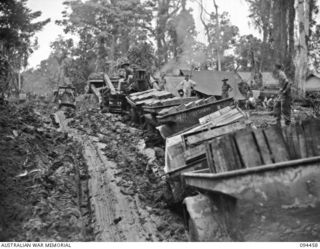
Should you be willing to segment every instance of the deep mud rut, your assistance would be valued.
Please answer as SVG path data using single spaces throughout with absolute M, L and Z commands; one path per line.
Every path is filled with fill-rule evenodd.
M 83 155 L 87 165 L 88 175 L 88 191 L 87 195 L 91 203 L 92 219 L 92 225 L 94 232 L 95 241 L 186 241 L 187 239 L 183 226 L 182 219 L 175 214 L 168 210 L 161 210 L 156 212 L 150 207 L 143 204 L 137 194 L 132 194 L 125 192 L 119 183 L 123 182 L 121 175 L 116 163 L 108 159 L 103 152 L 107 144 L 100 143 L 98 137 L 88 135 L 83 132 L 68 126 L 68 121 L 61 110 L 57 114 L 60 124 L 60 130 L 69 134 L 83 146 Z M 168 224 L 168 216 L 173 216 L 174 224 Z
M 88 172 L 90 176 L 89 183 L 89 190 L 91 197 L 91 204 L 94 211 L 96 240 L 103 241 L 146 241 L 150 240 L 154 241 L 159 240 L 153 235 L 156 230 L 156 225 L 143 210 L 139 209 L 139 204 L 137 199 L 122 194 L 113 176 L 116 172 L 116 167 L 115 163 L 106 160 L 105 156 L 101 152 L 99 148 L 99 143 L 95 143 L 93 139 L 88 137 L 84 142 L 84 156 L 87 161 L 88 168 Z

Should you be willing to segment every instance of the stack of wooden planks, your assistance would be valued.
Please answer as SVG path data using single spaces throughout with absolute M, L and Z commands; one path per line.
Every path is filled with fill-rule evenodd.
M 308 158 L 306 157 L 320 156 L 320 121 L 317 119 L 311 119 L 302 122 L 301 124 L 293 126 L 289 126 L 283 129 L 283 135 L 286 142 L 287 142 L 290 156 L 291 159 Z
M 159 121 L 159 124 L 168 124 L 172 127 L 173 133 L 177 133 L 177 132 L 193 126 L 199 123 L 199 119 L 207 115 L 223 108 L 234 104 L 233 98 L 224 99 L 219 101 L 215 101 L 213 97 L 209 97 L 211 98 L 199 100 L 185 104 L 165 110 L 161 111 L 157 116 L 157 120 Z M 165 114 L 162 112 L 166 111 Z
M 175 106 L 169 109 L 163 111 L 158 114 L 161 115 L 167 115 L 182 111 L 195 107 L 196 107 L 207 104 L 216 102 L 216 98 L 213 96 L 205 99 L 201 99 L 189 102 L 188 103 L 184 103 L 178 106 Z
M 238 122 L 241 121 L 245 121 L 247 117 L 240 109 L 233 107 L 226 107 L 210 115 L 216 117 L 215 121 L 210 121 L 203 125 L 199 125 L 166 139 L 166 172 L 177 171 L 180 167 L 183 168 L 190 165 L 190 166 L 197 162 L 206 161 L 206 142 L 217 137 L 246 128 L 245 122 Z M 238 117 L 236 118 L 229 118 L 231 117 Z
M 136 93 L 134 93 L 129 95 L 130 100 L 138 105 L 140 104 L 144 104 L 147 99 L 150 103 L 150 99 L 163 99 L 172 98 L 174 97 L 172 93 L 165 91 L 160 91 L 153 89 L 142 92 Z
M 209 168 L 212 173 L 217 173 L 245 168 L 249 168 L 269 164 L 307 157 L 320 156 L 320 121 L 315 119 L 305 121 L 297 125 L 286 127 L 282 129 L 278 126 L 274 126 L 264 129 L 246 129 L 211 140 L 206 145 L 206 157 Z
M 154 99 L 154 101 L 148 105 L 148 107 L 152 107 L 157 108 L 155 107 L 172 106 L 184 104 L 195 100 L 198 98 L 192 97 L 188 98 L 174 97 L 173 98 L 163 99 Z

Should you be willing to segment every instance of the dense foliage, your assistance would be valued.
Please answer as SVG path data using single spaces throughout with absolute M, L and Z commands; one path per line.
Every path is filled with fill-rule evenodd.
M 150 1 L 134 0 L 75 0 L 64 2 L 65 8 L 62 19 L 55 22 L 64 28 L 65 33 L 77 36 L 76 42 L 60 37 L 52 43 L 52 52 L 48 60 L 43 61 L 38 69 L 43 76 L 48 67 L 55 69 L 47 75 L 47 82 L 54 85 L 64 84 L 69 80 L 81 92 L 90 73 L 97 71 L 103 71 L 111 74 L 115 72 L 118 65 L 125 61 L 146 69 L 152 73 L 156 71 L 168 72 L 178 68 L 187 69 L 191 68 L 248 71 L 260 76 L 262 71 L 272 71 L 275 62 L 282 64 L 287 74 L 293 79 L 295 75 L 295 61 L 300 60 L 294 57 L 299 49 L 294 36 L 297 15 L 295 7 L 295 0 L 246 0 L 249 7 L 249 17 L 253 25 L 261 34 L 261 39 L 250 35 L 240 36 L 238 27 L 230 21 L 229 14 L 220 10 L 215 0 L 212 1 L 213 12 L 209 12 L 203 6 L 203 0 L 194 0 L 200 7 L 200 20 L 203 25 L 207 41 L 197 41 L 197 31 L 195 26 L 194 13 L 188 6 L 188 0 L 154 0 Z M 315 20 L 318 10 L 315 0 L 302 0 L 310 6 L 307 18 L 310 22 L 310 32 L 307 37 L 307 42 L 311 69 L 319 70 L 320 61 L 319 50 L 320 29 Z
M 27 65 L 27 60 L 29 56 L 37 46 L 37 40 L 32 41 L 32 38 L 36 32 L 41 30 L 43 26 L 47 24 L 51 19 L 37 22 L 33 21 L 42 15 L 40 11 L 33 12 L 26 7 L 27 0 L 5 0 L 0 2 L 0 68 L 0 94 L 2 94 L 8 89 L 9 85 L 14 78 L 14 73 Z

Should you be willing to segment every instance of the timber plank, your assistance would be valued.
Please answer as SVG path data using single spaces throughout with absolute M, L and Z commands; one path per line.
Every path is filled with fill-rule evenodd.
M 234 136 L 230 134 L 227 135 L 223 137 L 223 141 L 225 142 L 225 148 L 224 152 L 225 156 L 228 160 L 227 161 L 228 163 L 227 168 L 228 166 L 228 171 L 240 169 L 244 167 L 241 162 L 240 156 L 234 139 Z
M 311 124 L 310 120 L 307 120 L 302 123 L 304 134 L 305 139 L 305 143 L 307 155 L 307 157 L 311 157 L 315 155 L 315 153 L 313 147 L 313 140 L 311 130 Z
M 225 145 L 223 141 L 223 138 L 215 138 L 211 143 L 211 147 L 212 155 L 215 167 L 215 169 L 217 173 L 224 172 L 228 171 L 228 161 L 227 163 L 228 158 L 225 157 Z
M 313 144 L 313 148 L 314 156 L 319 156 L 320 154 L 320 122 L 317 120 L 311 120 L 310 125 L 311 136 Z
M 282 133 L 281 128 L 277 126 L 273 126 L 264 130 L 265 136 L 267 140 L 269 148 L 273 156 L 274 162 L 279 162 L 286 161 L 290 160 L 290 158 L 286 143 L 285 142 Z
M 299 147 L 299 151 L 301 159 L 302 158 L 306 158 L 307 156 L 306 141 L 304 135 L 303 127 L 301 125 L 297 125 L 299 126 L 296 126 L 296 131 L 298 139 Z
M 235 122 L 236 121 L 241 121 L 239 120 L 246 118 L 240 113 L 238 113 L 234 115 L 233 116 L 226 119 L 225 119 L 216 125 L 224 125 Z
M 215 124 L 217 124 L 225 119 L 230 117 L 239 113 L 240 112 L 236 109 L 231 109 L 227 112 L 220 113 L 222 112 L 220 111 L 226 109 L 224 108 L 220 110 L 219 110 L 213 113 L 217 115 L 209 114 L 212 115 L 211 117 L 207 119 L 207 122 L 211 122 Z
M 297 138 L 295 126 L 286 126 L 286 127 L 282 129 L 283 135 L 284 138 L 288 148 L 289 155 L 291 160 L 298 159 L 299 157 L 300 152 L 299 154 L 298 140 Z
M 215 112 L 205 116 L 199 119 L 199 123 L 202 124 L 216 120 L 217 118 L 225 113 L 226 113 L 232 109 L 230 106 L 228 106 L 224 108 Z
M 211 173 L 217 173 L 217 171 L 213 160 L 212 145 L 214 142 L 212 141 L 207 143 L 206 142 L 205 148 L 206 146 L 206 155 L 208 167 Z
M 297 125 L 293 126 L 290 126 L 291 130 L 291 132 L 292 144 L 294 148 L 296 158 L 292 158 L 295 159 L 300 159 L 301 157 L 301 153 L 299 143 L 299 138 L 297 132 Z M 289 145 L 290 147 L 290 144 Z
M 237 130 L 243 129 L 247 126 L 243 123 L 241 123 L 237 122 L 229 125 L 210 130 L 196 134 L 188 134 L 185 137 L 187 145 L 194 145 L 213 138 L 233 132 Z
M 201 156 L 205 157 L 206 151 L 205 144 L 200 144 L 200 145 L 193 147 L 185 151 L 184 156 L 187 163 L 191 161 L 194 161 L 196 158 L 203 157 Z
M 245 168 L 248 168 L 257 166 L 262 165 L 261 157 L 256 144 L 253 134 L 252 130 L 248 130 L 244 130 L 236 133 L 235 136 L 236 143 L 240 153 L 240 155 L 244 164 Z
M 264 135 L 263 130 L 259 129 L 257 130 L 253 130 L 254 135 L 256 139 L 257 144 L 259 148 L 261 157 L 262 159 L 263 164 L 271 164 L 273 163 L 270 150 L 269 150 L 267 142 Z

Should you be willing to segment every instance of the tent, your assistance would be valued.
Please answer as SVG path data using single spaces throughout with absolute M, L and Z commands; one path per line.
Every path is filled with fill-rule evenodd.
M 222 84 L 223 84 L 222 80 L 226 78 L 228 79 L 228 84 L 234 89 L 230 92 L 229 96 L 232 97 L 237 100 L 242 100 L 246 98 L 241 94 L 239 90 L 238 85 L 242 80 L 239 74 L 233 72 L 213 71 L 193 71 L 192 74 L 192 80 L 196 82 L 197 84 L 195 88 L 195 90 L 201 93 L 208 95 L 221 96 L 222 92 L 221 90 L 222 88 Z
M 178 94 L 176 88 L 179 83 L 184 80 L 184 77 L 180 76 L 166 76 L 165 78 L 167 83 L 166 84 L 166 90 L 170 92 L 176 96 L 178 96 Z
M 254 82 L 253 76 L 252 76 L 251 72 L 237 72 L 243 81 L 250 85 Z
M 274 77 L 272 72 L 262 72 L 263 80 L 263 85 L 267 86 L 268 85 L 277 85 L 279 84 L 278 79 L 277 79 Z
M 273 76 L 272 72 L 262 72 L 262 76 L 263 84 L 264 86 L 277 85 L 278 85 L 278 80 Z M 248 83 L 250 86 L 254 81 L 253 77 L 251 73 L 251 72 L 238 72 L 239 75 L 243 81 Z
M 233 89 L 228 96 L 233 97 L 237 100 L 242 100 L 246 98 L 241 94 L 239 90 L 238 85 L 242 80 L 240 76 L 236 73 L 232 72 L 212 71 L 192 71 L 191 79 L 197 83 L 195 90 L 203 94 L 211 96 L 221 96 L 222 92 L 221 93 L 222 83 L 223 85 L 222 79 L 226 78 L 229 80 L 228 83 Z M 180 82 L 184 80 L 184 77 L 174 76 L 166 76 L 167 86 L 167 90 L 173 94 L 177 95 L 176 87 Z

